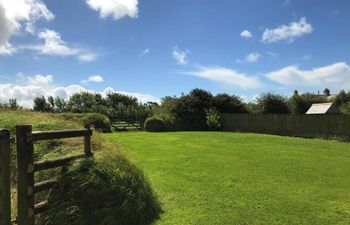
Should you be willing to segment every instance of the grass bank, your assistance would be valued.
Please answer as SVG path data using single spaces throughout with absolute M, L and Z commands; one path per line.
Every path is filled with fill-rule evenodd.
M 164 207 L 165 212 L 155 225 L 196 224 L 207 225 L 238 224 L 264 224 L 268 225 L 279 224 L 312 224 L 325 225 L 336 224 L 341 225 L 350 224 L 350 144 L 331 141 L 306 139 L 264 135 L 215 132 L 186 132 L 164 133 L 127 132 L 107 134 L 108 138 L 118 144 L 124 153 L 129 155 L 136 164 L 143 169 L 157 192 Z
M 35 178 L 36 182 L 54 178 L 58 178 L 58 184 L 49 194 L 49 210 L 43 214 L 41 219 L 47 224 L 54 225 L 68 222 L 72 225 L 87 225 L 104 224 L 117 225 L 121 224 L 136 225 L 145 225 L 155 220 L 161 212 L 159 203 L 148 181 L 141 170 L 119 151 L 116 145 L 105 136 L 99 133 L 94 132 L 92 139 L 92 149 L 95 157 L 91 160 L 82 160 L 69 167 L 67 172 L 62 173 L 60 169 L 54 169 L 36 173 Z M 83 128 L 84 114 L 55 114 L 24 111 L 6 111 L 0 111 L 0 128 L 10 129 L 12 135 L 15 135 L 15 125 L 28 124 L 33 125 L 33 130 L 51 130 Z M 83 151 L 83 143 L 82 138 L 65 139 L 45 141 L 35 144 L 34 156 L 36 160 L 52 159 L 69 155 L 74 155 Z M 17 181 L 16 168 L 16 151 L 12 145 L 11 173 L 12 193 L 12 219 L 16 218 L 16 185 Z M 48 192 L 36 195 L 36 202 L 46 199 Z

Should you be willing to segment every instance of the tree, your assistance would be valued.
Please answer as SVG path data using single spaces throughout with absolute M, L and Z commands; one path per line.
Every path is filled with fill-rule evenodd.
M 46 102 L 46 98 L 43 96 L 39 97 L 35 97 L 34 100 L 34 107 L 33 107 L 35 111 L 40 111 L 45 112 L 50 111 L 50 107 L 48 103 Z
M 341 106 L 343 105 L 350 101 L 350 92 L 346 93 L 345 90 L 341 90 L 337 95 L 334 100 L 334 104 L 339 107 L 343 107 Z
M 19 108 L 19 104 L 18 106 L 16 98 L 12 99 L 9 99 L 9 105 L 12 110 L 17 110 Z
M 209 110 L 212 106 L 212 101 L 213 97 L 211 93 L 201 89 L 193 89 L 188 95 L 184 95 L 179 98 L 176 102 L 174 107 L 171 112 L 174 114 L 176 122 L 175 123 L 178 129 L 185 130 L 202 130 L 207 129 L 206 120 L 206 110 Z
M 55 102 L 53 96 L 49 96 L 47 99 L 48 104 L 49 108 L 50 111 L 54 112 L 55 110 Z
M 324 96 L 328 97 L 329 95 L 330 97 L 330 90 L 327 88 L 325 88 L 324 91 Z
M 233 96 L 223 93 L 225 94 L 219 94 L 213 97 L 212 102 L 212 106 L 220 113 L 246 113 L 248 112 L 245 106 L 240 98 L 234 95 L 231 95 Z
M 60 112 L 58 113 L 66 111 L 67 104 L 65 100 L 62 98 L 58 96 L 57 96 L 54 101 L 55 108 L 55 112 Z
M 309 93 L 304 93 L 306 94 L 298 95 L 294 95 L 290 98 L 289 103 L 289 105 L 291 113 L 296 114 L 305 114 L 312 105 L 312 104 L 317 103 L 321 103 L 326 102 L 326 100 L 325 96 L 320 96 Z
M 350 101 L 349 101 L 345 103 L 341 106 L 340 111 L 345 114 L 350 114 Z
M 270 93 L 265 93 L 258 97 L 257 101 L 260 113 L 289 113 L 288 102 L 287 98 L 283 96 L 272 93 L 268 92 Z
M 68 105 L 69 112 L 70 111 L 76 113 L 83 113 L 90 112 L 94 112 L 94 108 L 96 108 L 95 96 L 93 93 L 85 92 L 80 92 L 82 93 L 77 93 L 72 95 L 69 100 L 67 105 Z

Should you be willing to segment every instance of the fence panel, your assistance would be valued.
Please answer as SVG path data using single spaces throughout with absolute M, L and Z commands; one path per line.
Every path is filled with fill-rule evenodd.
M 0 225 L 10 225 L 11 223 L 11 202 L 10 181 L 10 134 L 8 130 L 0 130 Z
M 346 115 L 304 115 L 282 114 L 221 114 L 221 120 L 222 126 L 225 131 L 234 131 L 271 134 L 291 136 L 308 137 L 315 138 L 319 137 L 324 138 L 334 138 L 350 141 L 350 116 Z

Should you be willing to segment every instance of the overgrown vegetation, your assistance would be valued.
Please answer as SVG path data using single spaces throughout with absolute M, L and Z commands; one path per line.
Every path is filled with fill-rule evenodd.
M 237 96 L 225 94 L 220 94 L 213 96 L 210 92 L 200 89 L 193 89 L 189 94 L 178 97 L 167 97 L 163 98 L 161 104 L 153 110 L 153 113 L 156 117 L 161 118 L 173 124 L 173 130 L 206 130 L 210 129 L 207 123 L 207 112 L 212 109 L 220 113 L 246 113 L 248 112 L 242 100 Z
M 170 122 L 168 122 L 164 119 L 155 117 L 149 117 L 151 118 L 147 118 L 145 122 L 145 131 L 154 132 L 160 132 L 169 131 L 170 127 Z
M 50 205 L 50 210 L 42 214 L 41 218 L 46 225 L 59 225 L 63 224 L 78 225 L 146 225 L 151 223 L 158 218 L 161 212 L 161 208 L 142 172 L 123 157 L 119 155 L 109 155 L 111 156 L 95 160 L 83 160 L 72 165 L 58 180 L 58 185 L 53 188 L 48 199 Z
M 102 132 L 111 132 L 112 130 L 110 121 L 108 117 L 102 114 L 94 113 L 87 113 L 83 118 L 84 124 L 86 123 L 92 125 L 95 129 L 96 130 Z
M 104 224 L 147 224 L 156 219 L 161 211 L 160 204 L 143 174 L 138 168 L 120 153 L 119 149 L 104 136 L 95 132 L 92 138 L 92 149 L 95 154 L 94 160 L 86 161 L 76 164 L 69 168 L 68 172 L 62 176 L 60 169 L 56 169 L 37 172 L 34 179 L 38 182 L 57 177 L 59 181 L 57 188 L 65 188 L 68 183 L 75 181 L 81 183 L 73 188 L 74 194 L 80 194 L 75 200 L 82 202 L 88 202 L 92 199 L 93 193 L 101 199 L 96 198 L 94 203 L 99 207 L 100 211 L 95 214 L 99 216 L 95 220 L 85 221 L 85 224 Z M 24 111 L 14 111 L 3 108 L 0 112 L 0 127 L 11 130 L 13 136 L 15 133 L 15 125 L 20 124 L 33 124 L 33 130 L 49 130 L 82 128 L 85 118 L 95 118 L 95 114 L 80 114 L 70 113 L 58 114 Z M 83 143 L 80 138 L 44 141 L 35 144 L 35 150 L 34 154 L 35 160 L 42 160 L 55 158 L 82 153 Z M 64 208 L 63 211 L 55 211 L 56 207 L 63 207 L 68 205 L 60 205 L 63 201 L 60 197 L 72 197 L 73 192 L 69 192 L 66 189 L 65 192 L 52 192 L 50 199 L 58 200 L 58 203 L 50 206 L 49 213 L 44 217 L 47 224 L 75 224 L 73 223 L 63 223 L 65 217 L 52 213 L 69 213 L 66 219 L 79 218 L 86 212 L 81 208 L 75 211 L 73 207 L 86 207 L 82 205 L 73 205 L 69 208 Z M 16 168 L 16 152 L 13 148 L 11 160 L 12 210 L 12 218 L 16 218 L 16 185 L 17 181 Z M 36 200 L 46 198 L 47 193 L 36 194 Z M 104 223 L 115 219 L 117 215 L 120 217 L 115 223 Z M 79 220 L 71 220 L 77 224 L 81 224 Z M 61 219 L 53 222 L 51 218 L 59 218 Z M 66 200 L 63 202 L 74 204 Z M 92 168 L 85 171 L 86 167 Z M 89 189 L 90 186 L 96 189 Z
M 55 98 L 50 95 L 47 99 L 43 96 L 35 98 L 33 108 L 35 111 L 48 112 L 54 112 L 58 113 L 61 112 L 84 113 L 98 113 L 103 114 L 109 116 L 134 116 L 147 117 L 150 113 L 150 109 L 155 103 L 140 104 L 135 97 L 133 97 L 117 93 L 109 92 L 104 98 L 100 93 L 81 92 L 72 95 L 68 100 L 58 97 Z
M 211 109 L 207 111 L 206 116 L 207 121 L 206 122 L 209 129 L 209 130 L 214 131 L 218 131 L 221 127 L 220 120 L 220 116 L 218 112 L 215 109 Z

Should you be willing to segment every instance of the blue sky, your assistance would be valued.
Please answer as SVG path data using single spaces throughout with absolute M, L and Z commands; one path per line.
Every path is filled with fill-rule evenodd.
M 16 97 L 20 103 L 30 106 L 32 97 L 40 95 L 52 95 L 66 97 L 81 90 L 94 91 L 104 93 L 111 90 L 136 96 L 142 101 L 156 101 L 167 95 L 177 95 L 188 92 L 194 88 L 202 88 L 215 93 L 224 92 L 241 96 L 247 100 L 251 100 L 257 95 L 263 92 L 272 91 L 289 96 L 295 90 L 316 92 L 327 87 L 334 93 L 342 89 L 350 90 L 350 13 L 350 1 L 332 0 L 325 1 L 283 0 L 256 1 L 250 0 L 216 0 L 76 0 L 45 1 L 35 0 L 0 0 L 0 102 Z

